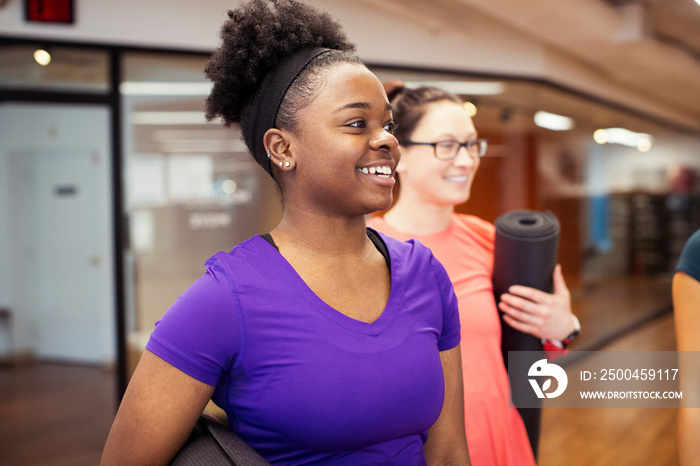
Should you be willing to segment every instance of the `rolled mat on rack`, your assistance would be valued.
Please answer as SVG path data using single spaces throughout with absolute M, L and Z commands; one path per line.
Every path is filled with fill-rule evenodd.
M 496 231 L 494 256 L 493 283 L 494 295 L 498 304 L 502 294 L 507 292 L 511 285 L 523 285 L 547 292 L 552 292 L 552 274 L 557 261 L 560 227 L 559 221 L 552 213 L 527 210 L 514 210 L 501 215 L 495 222 Z M 517 369 L 517 373 L 511 368 L 509 375 L 512 399 L 524 422 L 535 458 L 537 454 L 540 426 L 541 405 L 528 381 L 527 367 Z M 512 328 L 501 318 L 502 336 L 502 351 L 505 365 L 508 369 L 508 351 L 533 351 L 532 362 L 545 357 L 540 339 Z M 530 406 L 540 406 L 540 408 L 520 408 L 518 404 Z

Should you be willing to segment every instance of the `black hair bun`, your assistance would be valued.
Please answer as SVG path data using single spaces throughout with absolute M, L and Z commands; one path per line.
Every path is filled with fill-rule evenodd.
M 349 42 L 340 25 L 326 13 L 294 0 L 251 0 L 228 13 L 229 19 L 225 22 L 220 33 L 221 44 L 211 57 L 205 68 L 206 76 L 213 81 L 213 89 L 206 101 L 205 113 L 208 121 L 221 116 L 226 126 L 240 122 L 242 109 L 251 100 L 266 74 L 283 58 L 302 48 L 323 47 L 353 53 L 356 47 Z

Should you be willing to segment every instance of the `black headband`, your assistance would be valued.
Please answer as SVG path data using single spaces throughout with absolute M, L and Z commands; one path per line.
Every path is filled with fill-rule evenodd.
M 267 130 L 274 127 L 279 108 L 286 93 L 294 81 L 309 63 L 317 56 L 331 50 L 326 48 L 307 48 L 300 50 L 285 58 L 265 76 L 255 98 L 256 105 L 251 132 L 252 139 L 248 145 L 255 159 L 268 173 L 272 175 L 270 163 L 263 142 L 263 138 Z

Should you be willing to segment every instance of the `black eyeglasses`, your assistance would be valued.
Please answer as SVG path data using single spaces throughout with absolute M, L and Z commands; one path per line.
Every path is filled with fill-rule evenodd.
M 461 147 L 465 148 L 470 156 L 474 158 L 480 158 L 485 155 L 488 147 L 488 139 L 484 138 L 478 138 L 462 143 L 451 140 L 440 141 L 436 142 L 421 142 L 407 141 L 402 143 L 403 146 L 416 145 L 432 146 L 434 149 L 434 154 L 437 159 L 442 160 L 450 160 L 456 157 Z

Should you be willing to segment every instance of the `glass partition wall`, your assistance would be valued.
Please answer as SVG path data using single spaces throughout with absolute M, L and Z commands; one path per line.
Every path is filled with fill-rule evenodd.
M 202 73 L 207 58 L 199 55 L 156 54 L 132 52 L 123 55 L 123 81 L 120 86 L 123 107 L 125 203 L 129 240 L 124 250 L 127 291 L 127 371 L 131 373 L 157 320 L 184 290 L 203 273 L 205 260 L 219 251 L 229 251 L 234 245 L 255 234 L 269 231 L 278 223 L 281 212 L 279 198 L 271 178 L 255 163 L 243 144 L 239 131 L 216 122 L 205 122 L 203 107 L 211 86 Z
M 102 48 L 53 45 L 21 42 L 17 43 L 1 44 L 0 52 L 0 89 L 7 90 L 51 91 L 72 92 L 83 94 L 108 94 L 111 88 L 108 50 Z

